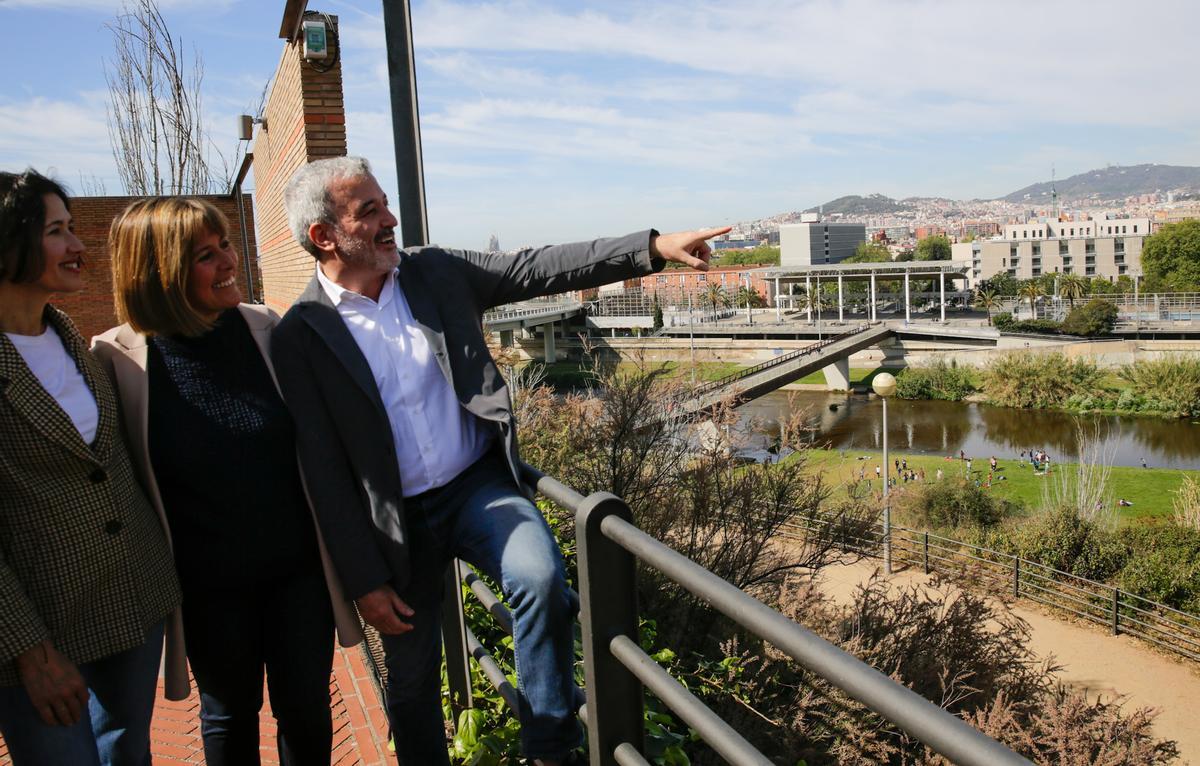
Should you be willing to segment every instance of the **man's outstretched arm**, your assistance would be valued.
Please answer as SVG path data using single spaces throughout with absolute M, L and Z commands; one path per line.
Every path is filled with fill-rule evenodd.
M 616 238 L 608 238 L 525 250 L 513 255 L 456 251 L 453 263 L 463 270 L 476 300 L 477 310 L 483 311 L 494 306 L 549 294 L 589 288 L 660 271 L 668 261 L 703 270 L 707 270 L 711 252 L 706 240 L 729 231 L 729 226 L 692 231 L 663 234 L 650 230 Z

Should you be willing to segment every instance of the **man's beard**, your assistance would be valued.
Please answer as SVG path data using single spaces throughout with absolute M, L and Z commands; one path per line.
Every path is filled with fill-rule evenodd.
M 337 234 L 341 258 L 347 265 L 379 271 L 387 271 L 395 267 L 399 262 L 399 253 L 394 247 L 385 252 L 377 249 L 374 242 L 348 234 L 338 229 Z

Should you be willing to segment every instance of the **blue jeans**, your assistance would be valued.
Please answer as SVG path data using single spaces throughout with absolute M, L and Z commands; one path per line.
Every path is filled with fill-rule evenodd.
M 264 670 L 273 714 L 277 723 L 277 744 L 283 766 L 329 766 L 331 743 L 330 675 L 334 648 L 334 624 L 330 597 L 321 569 L 316 565 L 308 571 L 290 574 L 272 582 L 252 585 L 239 592 L 215 591 L 199 595 L 185 592 L 183 613 L 188 659 L 201 696 L 200 720 L 207 766 L 243 766 L 260 763 L 259 713 L 262 706 Z
M 540 512 L 519 490 L 502 460 L 490 454 L 443 487 L 405 501 L 412 559 L 412 582 L 398 594 L 414 611 L 412 631 L 398 636 L 382 636 L 387 668 L 387 707 L 398 759 L 405 766 L 435 766 L 448 763 L 440 701 L 441 605 L 447 563 L 456 557 L 472 563 L 500 584 L 513 615 L 522 747 L 526 758 L 561 758 L 580 744 L 581 732 L 573 706 L 574 618 L 579 604 L 565 584 L 564 565 L 555 540 Z
M 143 645 L 77 666 L 89 689 L 88 712 L 73 726 L 48 725 L 43 722 L 22 686 L 0 687 L 0 728 L 15 766 L 50 764 L 71 764 L 75 766 L 147 766 L 151 763 L 150 746 L 150 727 L 163 642 L 163 628 L 161 624 L 150 630 Z

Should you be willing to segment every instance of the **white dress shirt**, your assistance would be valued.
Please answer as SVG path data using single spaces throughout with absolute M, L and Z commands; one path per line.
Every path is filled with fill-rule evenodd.
M 98 407 L 94 395 L 82 375 L 73 357 L 69 354 L 56 330 L 48 325 L 45 331 L 37 336 L 27 336 L 10 333 L 5 333 L 41 385 L 68 416 L 79 432 L 85 443 L 90 444 L 94 441 L 99 421 Z
M 416 323 L 394 271 L 388 275 L 377 302 L 334 283 L 317 267 L 318 280 L 333 303 L 370 367 L 387 414 L 395 445 L 403 495 L 409 497 L 446 484 L 485 454 L 493 435 L 458 400 L 453 388 L 442 372 L 424 334 Z

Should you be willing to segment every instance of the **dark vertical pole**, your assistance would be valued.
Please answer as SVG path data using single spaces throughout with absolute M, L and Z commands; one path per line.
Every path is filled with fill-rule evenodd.
M 397 206 L 401 223 L 403 246 L 408 247 L 427 244 L 429 239 L 424 186 L 418 103 L 410 8 L 408 0 L 382 0 L 389 80 L 398 186 Z
M 448 566 L 445 577 L 445 593 L 442 605 L 442 632 L 453 722 L 457 730 L 458 717 L 462 710 L 473 707 L 471 677 L 463 602 L 460 562 L 456 558 Z
M 930 574 L 929 547 L 929 534 L 926 530 L 924 534 L 924 571 L 926 575 Z
M 1013 596 L 1019 598 L 1020 594 L 1020 557 L 1014 557 L 1013 572 Z
M 1112 591 L 1111 614 L 1111 625 L 1112 635 L 1116 636 L 1120 634 L 1119 615 L 1119 590 L 1114 587 Z
M 623 744 L 630 744 L 638 753 L 643 752 L 643 689 L 638 679 L 613 656 L 609 647 L 615 637 L 624 636 L 638 642 L 638 611 L 636 602 L 635 559 L 630 553 L 604 535 L 601 528 L 605 519 L 612 516 L 632 522 L 632 512 L 621 499 L 607 493 L 596 493 L 585 499 L 575 513 L 584 664 L 587 693 L 587 721 L 590 765 L 595 766 L 616 766 L 615 750 Z

